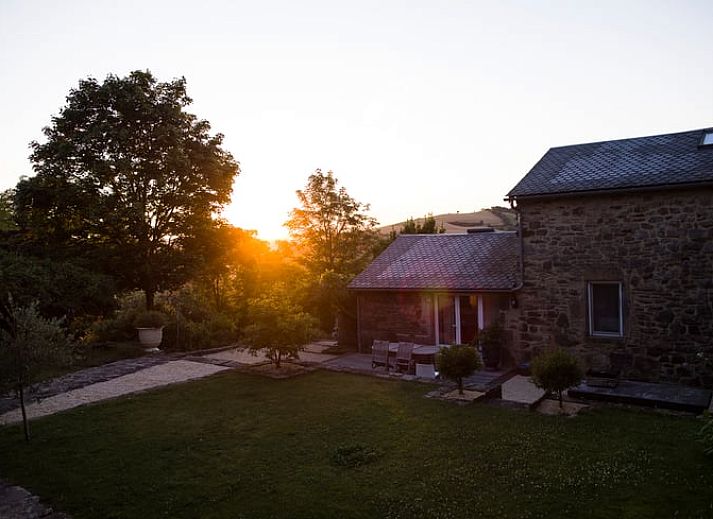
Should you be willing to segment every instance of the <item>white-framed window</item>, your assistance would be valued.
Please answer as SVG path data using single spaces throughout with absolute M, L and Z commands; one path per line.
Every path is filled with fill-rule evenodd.
M 484 302 L 483 297 L 475 294 L 433 294 L 434 309 L 435 345 L 445 345 L 465 343 L 471 343 L 477 335 L 477 330 L 482 329 L 484 318 Z
M 589 333 L 593 336 L 609 336 L 618 337 L 623 336 L 623 290 L 621 282 L 601 281 L 593 282 L 588 282 Z

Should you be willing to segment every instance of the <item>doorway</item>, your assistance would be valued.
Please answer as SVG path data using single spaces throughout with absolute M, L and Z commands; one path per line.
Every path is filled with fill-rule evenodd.
M 483 319 L 483 297 L 474 294 L 468 295 L 453 295 L 437 294 L 435 298 L 435 312 L 436 343 L 442 345 L 471 343 L 476 339 L 479 329 L 482 329 Z

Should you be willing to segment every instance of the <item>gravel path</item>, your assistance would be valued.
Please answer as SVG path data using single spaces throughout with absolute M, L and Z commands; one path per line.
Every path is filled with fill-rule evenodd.
M 146 390 L 157 387 L 204 377 L 231 368 L 227 367 L 184 360 L 175 360 L 166 362 L 108 380 L 91 384 L 46 398 L 38 402 L 32 403 L 26 407 L 28 416 L 31 419 L 52 414 L 86 404 Z M 17 408 L 0 415 L 0 426 L 19 422 L 22 418 L 20 409 Z
M 93 384 L 110 380 L 154 366 L 163 364 L 175 359 L 173 355 L 161 354 L 155 354 L 136 358 L 120 360 L 112 363 L 81 370 L 33 386 L 29 392 L 28 402 L 34 399 L 43 399 Z M 0 400 L 0 415 L 19 407 L 20 403 L 13 395 L 1 395 Z

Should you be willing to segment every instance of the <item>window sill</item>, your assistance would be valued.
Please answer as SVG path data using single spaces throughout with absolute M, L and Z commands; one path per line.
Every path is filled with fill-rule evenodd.
M 598 341 L 607 340 L 612 340 L 616 341 L 625 339 L 625 335 L 615 334 L 589 334 L 586 339 L 590 339 Z

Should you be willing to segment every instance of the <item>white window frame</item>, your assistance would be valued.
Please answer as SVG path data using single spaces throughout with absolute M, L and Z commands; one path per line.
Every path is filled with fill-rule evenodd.
M 462 340 L 461 319 L 460 302 L 459 297 L 464 296 L 475 295 L 471 293 L 457 293 L 455 294 L 433 293 L 433 302 L 434 324 L 435 338 L 434 342 L 436 346 L 445 346 L 440 343 L 440 331 L 439 308 L 438 302 L 439 296 L 444 297 L 450 297 L 454 306 L 454 317 L 455 339 L 456 343 L 460 344 Z M 484 315 L 484 304 L 482 294 L 475 294 L 477 297 L 477 326 L 479 330 L 483 331 Z
M 619 281 L 591 281 L 587 283 L 588 297 L 588 305 L 589 335 L 595 337 L 623 337 L 624 326 L 623 325 L 623 283 Z M 618 332 L 610 332 L 594 330 L 593 308 L 593 285 L 618 285 L 619 301 L 619 328 Z

